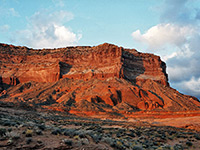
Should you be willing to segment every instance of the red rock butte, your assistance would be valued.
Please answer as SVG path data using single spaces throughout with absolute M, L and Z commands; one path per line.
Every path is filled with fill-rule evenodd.
M 156 55 L 145 53 L 141 53 L 133 49 L 127 49 L 110 44 L 104 42 L 104 44 L 92 47 L 88 46 L 81 46 L 52 49 L 40 49 L 36 50 L 25 47 L 16 46 L 4 44 L 0 44 L 0 101 L 4 103 L 7 102 L 18 105 L 24 103 L 32 107 L 39 107 L 75 113 L 80 112 L 97 112 L 101 113 L 120 112 L 124 112 L 129 113 L 142 110 L 165 111 L 185 111 L 200 110 L 200 103 L 197 98 L 182 94 L 169 86 L 166 70 L 166 64 Z

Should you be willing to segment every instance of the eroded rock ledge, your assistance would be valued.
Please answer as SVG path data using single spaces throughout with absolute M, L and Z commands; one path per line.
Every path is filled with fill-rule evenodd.
M 173 89 L 169 86 L 165 63 L 161 61 L 160 57 L 152 54 L 138 52 L 134 49 L 127 49 L 110 44 L 104 42 L 104 44 L 92 47 L 87 46 L 67 47 L 66 48 L 34 50 L 29 48 L 3 44 L 0 44 L 0 72 L 1 98 L 4 102 L 25 103 L 32 105 L 39 105 L 46 108 L 64 110 L 74 112 L 81 110 L 88 111 L 106 112 L 123 111 L 129 112 L 139 110 L 163 110 L 167 111 L 190 110 L 200 110 L 200 105 L 199 100 L 193 97 L 184 95 Z
M 102 79 L 103 80 L 111 77 L 124 78 L 136 82 L 145 80 L 150 79 L 161 83 L 164 85 L 168 85 L 167 76 L 165 69 L 166 67 L 165 63 L 161 61 L 159 57 L 152 54 L 148 54 L 140 53 L 133 49 L 126 49 L 110 44 L 106 43 L 95 47 L 69 47 L 65 48 L 53 49 L 35 50 L 24 47 L 17 47 L 10 45 L 1 44 L 0 47 L 1 51 L 0 55 L 1 63 L 1 69 L 0 74 L 3 83 L 14 85 L 18 83 L 23 83 L 28 81 L 45 82 L 53 82 L 57 81 L 61 78 L 81 79 L 88 80 L 92 78 Z

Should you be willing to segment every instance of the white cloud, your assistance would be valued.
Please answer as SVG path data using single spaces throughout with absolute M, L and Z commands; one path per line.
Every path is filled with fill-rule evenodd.
M 167 72 L 169 73 L 170 77 L 170 82 L 172 82 L 176 83 L 184 80 L 188 80 L 189 77 L 190 79 L 190 74 L 191 74 L 188 69 L 187 67 L 183 66 L 176 66 L 178 65 L 173 66 L 169 65 L 171 66 L 167 67 Z
M 67 27 L 54 24 L 53 25 L 45 27 L 43 27 L 38 30 L 39 29 L 33 31 L 29 30 L 24 30 L 19 32 L 20 36 L 21 35 L 20 39 L 24 41 L 26 45 L 27 45 L 34 48 L 54 48 L 70 46 L 75 45 L 79 42 L 78 41 L 81 37 L 81 35 L 77 35 L 68 29 Z M 22 37 L 25 35 L 27 37 Z
M 7 25 L 4 25 L 0 26 L 0 32 L 7 32 L 9 30 L 10 26 L 6 24 Z
M 62 24 L 67 22 L 73 19 L 74 17 L 74 15 L 70 12 L 68 12 L 63 10 L 52 12 L 47 11 L 49 10 L 42 10 L 37 12 L 33 15 L 32 15 L 28 21 L 29 21 L 29 24 L 32 24 L 39 27 L 41 26 L 45 26 L 49 24 Z
M 200 78 L 196 79 L 193 77 L 192 76 L 191 80 L 187 81 L 184 81 L 184 83 L 189 90 L 190 88 L 190 90 L 195 92 L 199 94 L 200 92 Z
M 168 45 L 177 46 L 179 47 L 185 43 L 190 36 L 194 32 L 193 29 L 187 26 L 184 26 L 182 27 L 178 25 L 171 24 L 167 23 L 169 24 L 159 24 L 150 28 L 150 29 L 143 34 L 141 34 L 140 30 L 138 30 L 132 33 L 132 35 L 133 39 L 144 44 L 147 44 L 148 48 L 151 49 L 160 49 Z
M 12 16 L 19 17 L 20 16 L 18 12 L 13 8 L 9 8 L 7 13 Z
M 5 5 L 1 5 L 0 8 L 0 17 L 20 17 L 20 14 L 17 12 L 19 11 L 17 11 L 13 8 L 8 8 L 3 6 Z
M 64 7 L 64 5 L 65 5 L 63 0 L 52 0 L 55 5 L 59 7 Z
M 30 17 L 27 29 L 23 30 L 17 32 L 17 36 L 14 40 L 21 45 L 26 45 L 30 47 L 37 48 L 53 48 L 64 47 L 68 46 L 77 45 L 77 44 L 79 40 L 82 36 L 81 34 L 76 34 L 72 32 L 70 28 L 64 25 L 68 22 L 73 19 L 73 14 L 69 12 L 65 11 L 59 11 L 51 13 L 47 11 L 39 11 L 41 12 L 37 12 L 32 16 Z
M 192 77 L 191 79 L 182 81 L 183 82 L 174 83 L 173 87 L 174 86 L 180 89 L 182 89 L 180 90 L 186 94 L 193 95 L 198 97 L 200 92 L 200 78 L 196 78 Z

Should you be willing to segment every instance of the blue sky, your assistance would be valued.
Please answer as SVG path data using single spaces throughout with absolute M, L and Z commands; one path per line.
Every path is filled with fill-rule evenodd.
M 9 27 L 9 31 L 7 32 L 1 33 L 0 38 L 2 42 L 10 43 L 20 45 L 26 45 L 30 47 L 38 47 L 33 44 L 28 43 L 12 37 L 13 33 L 27 29 L 31 21 L 40 21 L 32 18 L 36 13 L 44 14 L 39 16 L 41 20 L 41 25 L 43 20 L 46 21 L 45 18 L 50 14 L 61 11 L 69 13 L 73 16 L 70 20 L 66 19 L 66 18 L 70 16 L 66 16 L 65 20 L 59 21 L 57 19 L 57 24 L 63 25 L 71 31 L 77 35 L 82 35 L 78 42 L 67 43 L 67 45 L 96 45 L 107 42 L 119 45 L 126 47 L 134 47 L 135 45 L 133 40 L 131 36 L 131 33 L 139 28 L 143 31 L 147 29 L 157 23 L 159 19 L 159 15 L 155 7 L 163 1 L 151 0 L 135 0 L 137 1 L 127 0 L 123 1 L 119 0 L 56 0 L 0 0 L 1 4 L 0 8 L 1 10 L 0 27 Z M 60 45 L 54 45 L 57 47 L 66 45 L 64 43 Z M 43 46 L 41 47 L 48 47 L 48 44 Z M 8 32 L 12 35 L 9 36 L 8 37 Z
M 97 45 L 106 42 L 129 48 L 135 48 L 139 51 L 153 53 L 159 55 L 167 64 L 167 71 L 169 75 L 170 83 L 173 87 L 186 94 L 192 95 L 200 98 L 200 69 L 199 71 L 200 58 L 199 46 L 200 40 L 200 0 L 0 0 L 0 42 L 16 45 L 26 46 L 34 48 L 47 48 L 64 47 L 74 45 Z

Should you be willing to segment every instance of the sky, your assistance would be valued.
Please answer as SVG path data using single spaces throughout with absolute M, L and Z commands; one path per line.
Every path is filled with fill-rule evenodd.
M 162 60 L 166 62 L 170 85 L 182 93 L 198 97 L 200 100 L 200 47 L 200 0 L 0 0 L 0 43 L 4 43 L 22 46 L 26 46 L 32 48 L 54 48 L 79 45 L 82 46 L 95 46 L 106 42 L 127 48 L 134 48 L 141 52 L 153 53 L 160 56 Z

